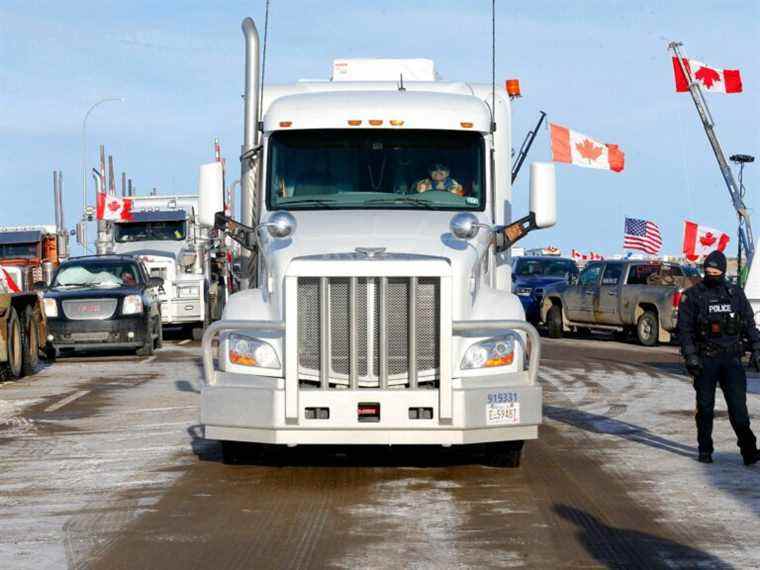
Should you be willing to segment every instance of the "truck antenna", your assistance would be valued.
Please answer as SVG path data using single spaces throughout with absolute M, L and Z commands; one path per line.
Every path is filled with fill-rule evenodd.
M 256 121 L 260 122 L 263 114 L 263 95 L 265 78 L 267 49 L 268 41 L 268 28 L 269 14 L 270 0 L 266 0 L 265 12 L 264 35 L 262 54 L 262 58 L 261 77 L 259 93 L 259 102 L 258 109 L 259 115 Z
M 398 87 L 398 91 L 406 91 L 406 89 L 404 86 L 403 79 L 403 75 L 404 74 L 400 73 L 400 79 Z

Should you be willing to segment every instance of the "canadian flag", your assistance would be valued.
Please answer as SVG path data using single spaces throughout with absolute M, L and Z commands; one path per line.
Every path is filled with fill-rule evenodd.
M 690 221 L 685 221 L 683 248 L 683 252 L 689 261 L 696 261 L 700 257 L 706 255 L 715 250 L 723 252 L 725 250 L 730 240 L 729 236 L 725 233 L 715 229 L 700 225 Z
M 604 260 L 604 256 L 595 252 L 591 251 L 589 254 L 588 259 L 596 261 L 600 260 Z
M 743 91 L 741 78 L 739 70 L 722 69 L 714 68 L 695 60 L 683 58 L 681 60 L 688 74 L 708 92 L 727 93 L 738 93 Z M 685 92 L 689 90 L 689 80 L 677 58 L 673 56 L 672 60 L 675 74 L 676 92 Z
M 577 261 L 587 260 L 588 256 L 573 248 L 571 251 L 571 258 Z
M 601 143 L 585 135 L 556 124 L 550 124 L 552 153 L 553 160 L 557 162 L 563 162 L 591 168 L 611 170 L 615 172 L 621 172 L 624 168 L 624 153 L 619 149 L 618 145 Z
M 12 277 L 4 268 L 0 267 L 0 289 L 4 289 L 8 292 L 13 293 L 19 293 L 21 290 Z
M 104 192 L 99 192 L 97 198 L 97 220 L 122 221 L 128 221 L 132 220 L 132 200 L 128 198 L 119 198 L 115 196 L 105 194 Z

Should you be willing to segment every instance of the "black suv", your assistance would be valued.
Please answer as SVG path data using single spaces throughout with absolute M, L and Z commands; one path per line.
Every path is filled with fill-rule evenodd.
M 54 357 L 62 353 L 103 349 L 136 349 L 138 356 L 148 356 L 163 343 L 158 289 L 163 285 L 163 280 L 149 276 L 142 262 L 130 255 L 103 255 L 71 258 L 61 264 L 55 273 L 51 285 L 45 290 L 43 302 L 48 325 L 48 355 Z

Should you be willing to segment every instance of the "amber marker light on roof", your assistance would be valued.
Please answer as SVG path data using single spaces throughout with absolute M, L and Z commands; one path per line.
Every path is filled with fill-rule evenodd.
M 510 98 L 521 97 L 521 92 L 519 79 L 507 79 L 505 85 L 506 91 Z
M 361 125 L 362 121 L 360 120 L 348 120 L 348 125 L 353 126 L 357 126 Z
M 292 122 L 290 121 L 282 121 L 278 123 L 281 128 L 287 128 L 292 126 Z
M 372 126 L 378 126 L 382 125 L 383 121 L 384 120 L 374 119 L 370 119 L 368 123 Z
M 389 122 L 391 126 L 402 126 L 404 125 L 404 121 L 402 120 L 393 119 L 389 121 Z
M 460 122 L 461 127 L 464 128 L 471 128 L 473 127 L 473 123 L 471 122 Z

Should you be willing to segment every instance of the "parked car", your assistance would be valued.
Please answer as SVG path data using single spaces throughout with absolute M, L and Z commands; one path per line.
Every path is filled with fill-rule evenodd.
M 638 261 L 598 261 L 588 263 L 575 281 L 571 283 L 557 283 L 546 288 L 541 309 L 541 319 L 547 325 L 549 337 L 560 338 L 564 332 L 582 329 L 603 329 L 626 333 L 634 332 L 640 343 L 646 346 L 669 341 L 671 332 L 676 328 L 678 306 L 683 290 L 696 283 L 701 279 L 698 272 L 691 266 L 668 263 L 636 260 Z
M 33 373 L 38 363 L 40 352 L 45 347 L 46 329 L 46 322 L 39 297 L 36 293 L 14 292 L 9 288 L 4 280 L 0 279 L 0 380 L 9 379 L 17 379 Z
M 72 258 L 62 263 L 54 275 L 51 285 L 45 292 L 43 301 L 48 323 L 49 351 L 53 357 L 67 352 L 105 349 L 135 349 L 138 355 L 145 356 L 152 354 L 154 349 L 161 346 L 163 340 L 158 290 L 163 284 L 163 279 L 149 276 L 142 262 L 132 256 L 124 255 L 106 255 Z
M 538 323 L 540 319 L 540 309 L 542 304 L 545 287 L 557 283 L 568 283 L 578 277 L 579 271 L 574 260 L 566 258 L 542 256 L 528 256 L 515 259 L 512 265 L 513 286 L 511 291 L 519 297 L 522 304 L 528 321 L 534 324 Z

